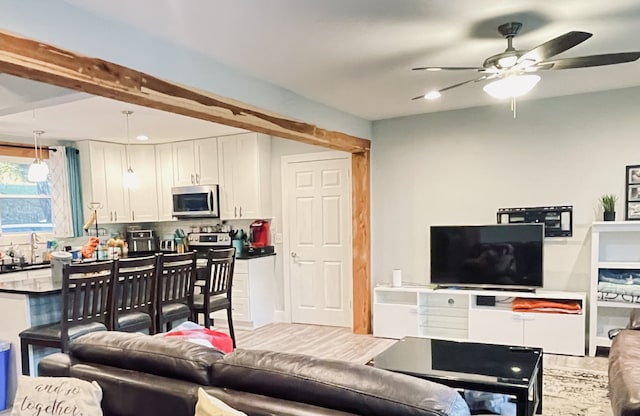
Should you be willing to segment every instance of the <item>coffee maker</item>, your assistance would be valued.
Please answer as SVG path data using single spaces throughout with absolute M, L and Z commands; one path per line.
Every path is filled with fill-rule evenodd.
M 270 242 L 269 239 L 269 222 L 265 220 L 257 220 L 250 224 L 250 236 L 249 241 L 251 247 L 256 247 L 256 248 L 268 246 Z
M 130 230 L 126 232 L 126 239 L 128 243 L 129 251 L 130 253 L 143 252 L 153 252 L 157 251 L 157 238 L 153 230 Z

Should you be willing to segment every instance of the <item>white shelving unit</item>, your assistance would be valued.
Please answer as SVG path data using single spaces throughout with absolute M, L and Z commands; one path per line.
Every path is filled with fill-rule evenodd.
M 591 280 L 590 301 L 590 308 L 589 355 L 594 356 L 598 347 L 610 347 L 611 342 L 608 338 L 608 330 L 626 326 L 631 309 L 640 307 L 640 302 L 629 302 L 624 300 L 640 300 L 631 296 L 626 296 L 610 294 L 604 297 L 598 291 L 599 277 L 603 269 L 618 270 L 636 270 L 640 272 L 640 222 L 634 221 L 612 221 L 610 222 L 596 222 L 592 224 Z M 636 284 L 640 294 L 640 284 Z M 629 289 L 634 285 L 628 284 Z
M 539 291 L 534 293 L 505 291 L 434 289 L 427 287 L 397 287 L 379 286 L 374 289 L 373 322 L 373 336 L 399 339 L 405 336 L 414 336 L 523 346 L 542 347 L 545 352 L 581 356 L 585 355 L 586 303 L 586 293 Z M 582 306 L 582 313 L 574 314 L 519 312 L 512 312 L 512 300 L 517 298 L 576 301 Z M 477 305 L 478 296 L 495 296 L 496 304 L 492 306 Z

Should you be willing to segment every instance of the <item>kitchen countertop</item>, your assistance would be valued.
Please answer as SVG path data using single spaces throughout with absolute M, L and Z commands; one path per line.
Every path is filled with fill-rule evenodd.
M 29 277 L 28 273 L 23 272 L 3 273 L 0 277 L 0 293 L 10 293 L 30 295 L 57 293 L 61 292 L 62 282 L 54 282 L 51 276 L 35 277 Z M 18 279 L 11 279 L 11 274 Z
M 50 265 L 40 265 L 28 267 L 23 269 L 12 271 L 6 271 L 0 272 L 0 293 L 10 293 L 30 295 L 40 295 L 44 294 L 57 293 L 61 292 L 62 284 L 60 281 L 54 282 L 51 276 L 42 276 L 41 273 L 37 277 L 29 276 L 29 271 L 46 269 L 50 269 Z M 267 254 L 255 255 L 250 256 L 244 255 L 236 256 L 236 260 L 249 260 L 262 257 L 275 256 L 277 253 L 271 253 Z M 199 265 L 199 269 L 204 267 Z
M 266 254 L 254 255 L 249 256 L 245 254 L 243 254 L 236 256 L 236 260 L 249 260 L 262 257 L 274 256 L 277 254 L 275 253 L 270 253 Z

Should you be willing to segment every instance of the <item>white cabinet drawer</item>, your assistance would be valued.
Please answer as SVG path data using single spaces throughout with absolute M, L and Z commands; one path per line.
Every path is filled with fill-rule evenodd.
M 418 324 L 417 307 L 413 305 L 379 304 L 374 304 L 373 325 L 373 333 L 375 337 L 392 338 L 399 339 L 405 336 L 418 336 Z
M 466 294 L 431 294 L 420 297 L 420 304 L 424 306 L 430 307 L 451 308 L 468 308 L 469 300 L 469 296 Z
M 242 273 L 247 274 L 249 273 L 249 260 L 236 260 L 234 266 L 234 275 L 238 273 Z
M 234 276 L 232 286 L 232 301 L 238 298 L 249 298 L 248 280 L 249 281 L 247 274 L 242 274 L 234 273 Z
M 249 304 L 247 299 L 240 298 L 236 299 L 232 299 L 232 317 L 234 321 L 250 321 L 250 317 Z M 227 319 L 226 310 L 220 310 L 222 311 L 217 311 L 212 314 L 214 319 L 220 319 L 226 321 Z

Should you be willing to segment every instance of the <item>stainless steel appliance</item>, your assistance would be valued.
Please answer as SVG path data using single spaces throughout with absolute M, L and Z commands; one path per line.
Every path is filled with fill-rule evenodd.
M 172 187 L 172 215 L 178 218 L 183 217 L 206 217 L 219 218 L 219 194 L 218 185 L 210 185 L 186 186 Z
M 220 248 L 231 247 L 231 238 L 228 233 L 218 232 L 214 232 L 212 233 L 192 233 L 188 234 L 187 239 L 189 250 L 197 251 L 198 263 L 199 265 L 206 264 L 206 257 L 209 250 L 213 248 Z
M 130 253 L 141 252 L 153 252 L 157 250 L 157 239 L 154 230 L 131 230 L 126 232 L 126 239 L 128 243 L 129 251 Z
M 160 242 L 160 251 L 167 252 L 177 252 L 177 248 L 174 237 L 170 239 L 162 239 Z

